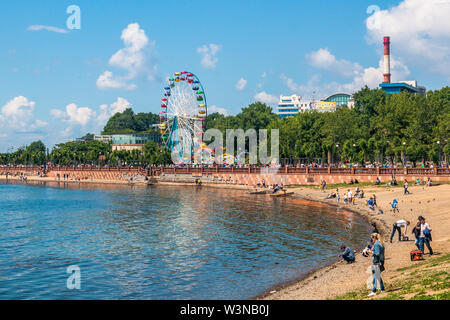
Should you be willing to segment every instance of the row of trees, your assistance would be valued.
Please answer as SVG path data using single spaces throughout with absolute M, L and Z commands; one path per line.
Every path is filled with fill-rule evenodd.
M 130 151 L 122 150 L 116 150 L 112 151 L 112 147 L 110 143 L 92 140 L 85 141 L 73 141 L 56 145 L 50 153 L 46 152 L 46 146 L 40 141 L 34 142 L 27 147 L 21 148 L 12 153 L 4 153 L 0 154 L 0 164 L 5 165 L 42 165 L 50 162 L 56 165 L 77 165 L 81 164 L 98 165 L 119 165 L 166 164 L 170 163 L 170 154 L 167 150 L 163 149 L 155 142 L 149 141 L 144 145 L 143 150 L 134 150 Z
M 157 130 L 152 126 L 159 123 L 159 115 L 150 112 L 148 113 L 142 113 L 134 114 L 133 110 L 129 108 L 122 112 L 114 114 L 108 121 L 101 133 L 105 135 L 114 134 L 139 133 L 147 133 L 152 132 Z
M 355 107 L 351 109 L 343 107 L 334 112 L 321 113 L 313 111 L 302 113 L 297 116 L 280 119 L 268 105 L 258 102 L 243 108 L 239 114 L 227 117 L 216 112 L 207 116 L 207 129 L 214 128 L 221 130 L 224 134 L 227 129 L 278 129 L 280 134 L 280 158 L 299 158 L 310 160 L 319 158 L 328 163 L 349 161 L 355 163 L 382 161 L 388 157 L 393 164 L 406 158 L 415 163 L 429 161 L 436 163 L 450 155 L 450 145 L 448 141 L 450 134 L 450 87 L 428 92 L 426 97 L 405 93 L 390 95 L 379 89 L 370 89 L 366 87 L 355 93 Z M 56 145 L 49 154 L 41 140 L 11 153 L 0 154 L 0 164 L 41 164 L 50 161 L 56 164 L 130 164 L 134 163 L 165 164 L 170 163 L 170 153 L 152 141 L 147 142 L 142 151 L 112 151 L 111 144 L 92 140 L 93 134 L 87 134 L 82 141 L 69 142 Z M 130 108 L 111 117 L 103 130 L 103 134 L 146 132 L 153 131 L 152 125 L 159 122 L 159 116 L 151 113 L 140 113 L 135 115 Z
M 404 92 L 390 96 L 380 89 L 370 89 L 366 87 L 355 93 L 355 107 L 351 109 L 343 107 L 334 112 L 321 113 L 313 111 L 302 113 L 294 117 L 280 118 L 272 112 L 272 109 L 261 103 L 254 103 L 235 116 L 225 116 L 215 113 L 208 116 L 207 127 L 223 130 L 241 128 L 245 130 L 252 128 L 257 129 L 278 129 L 280 137 L 280 158 L 299 158 L 311 160 L 319 158 L 328 163 L 343 161 L 358 163 L 381 161 L 387 158 L 393 163 L 407 159 L 414 163 L 429 161 L 436 163 L 450 155 L 450 146 L 448 142 L 450 127 L 450 88 L 446 87 L 435 91 L 429 91 L 425 97 Z
M 28 146 L 20 148 L 14 152 L 10 153 L 0 153 L 0 164 L 38 164 L 40 165 L 45 163 L 47 158 L 47 149 L 42 141 L 37 141 L 32 143 Z

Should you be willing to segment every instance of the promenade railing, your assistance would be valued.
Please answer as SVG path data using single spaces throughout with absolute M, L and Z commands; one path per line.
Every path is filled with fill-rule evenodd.
M 62 172 L 87 172 L 91 171 L 100 172 L 110 172 L 135 174 L 152 175 L 157 176 L 163 174 L 257 174 L 261 173 L 266 174 L 295 174 L 318 175 L 347 175 L 351 176 L 364 175 L 380 176 L 393 175 L 436 176 L 450 176 L 450 168 L 445 167 L 441 168 L 362 168 L 355 167 L 351 168 L 325 167 L 280 167 L 276 169 L 272 168 L 262 167 L 189 167 L 185 166 L 181 167 L 173 166 L 137 167 L 130 166 L 126 167 L 122 166 L 97 167 L 65 166 L 49 166 L 45 167 L 37 166 L 10 166 L 0 165 L 0 173 L 5 172 L 22 172 L 39 173 L 55 171 Z

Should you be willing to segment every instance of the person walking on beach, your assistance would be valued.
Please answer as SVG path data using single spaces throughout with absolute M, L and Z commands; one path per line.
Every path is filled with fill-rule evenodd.
M 420 225 L 418 228 L 420 228 L 419 245 L 419 250 L 423 252 L 424 254 L 424 245 L 425 243 L 427 247 L 430 255 L 433 255 L 433 251 L 430 245 L 431 237 L 431 229 L 428 223 L 425 222 L 425 218 L 421 216 L 419 217 Z
M 406 179 L 404 181 L 404 195 L 408 194 L 406 193 L 410 194 L 410 192 L 408 190 L 408 183 Z
M 393 228 L 390 239 L 390 243 L 391 243 L 396 231 L 398 231 L 398 238 L 400 242 L 403 236 L 404 238 L 406 235 L 407 229 L 410 224 L 410 222 L 402 219 L 400 220 L 399 220 L 393 224 Z M 401 229 L 402 228 L 404 228 L 404 232 L 402 234 Z
M 322 180 L 321 184 L 321 188 L 322 192 L 325 192 L 326 187 L 326 183 L 325 180 Z
M 373 284 L 373 288 L 372 292 L 368 296 L 370 297 L 376 295 L 377 283 L 378 281 L 380 285 L 380 293 L 385 291 L 384 283 L 381 277 L 381 272 L 384 271 L 385 249 L 382 243 L 380 235 L 377 233 L 372 233 L 372 245 L 373 243 L 372 252 L 372 268 Z
M 348 191 L 348 195 L 347 193 L 348 197 L 348 202 L 351 203 L 352 203 L 352 201 L 353 197 L 352 192 L 349 188 Z

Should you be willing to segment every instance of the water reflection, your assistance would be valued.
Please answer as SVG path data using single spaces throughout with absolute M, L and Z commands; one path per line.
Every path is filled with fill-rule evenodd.
M 322 205 L 295 199 L 280 199 L 256 195 L 247 195 L 244 191 L 173 186 L 139 187 L 104 185 L 47 184 L 41 185 L 0 184 L 0 195 L 4 201 L 3 209 L 0 213 L 0 244 L 3 249 L 0 258 L 0 298 L 5 299 L 118 299 L 233 299 L 250 298 L 275 285 L 295 278 L 335 258 L 339 252 L 339 244 L 344 243 L 356 248 L 366 240 L 369 230 L 366 224 L 359 216 Z M 65 288 L 66 275 L 65 268 L 71 264 L 79 264 L 82 274 L 82 290 L 70 291 Z

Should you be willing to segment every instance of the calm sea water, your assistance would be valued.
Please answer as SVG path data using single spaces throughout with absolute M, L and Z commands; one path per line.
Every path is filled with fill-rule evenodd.
M 244 191 L 174 186 L 141 187 L 92 186 L 84 187 L 53 184 L 42 185 L 0 184 L 0 299 L 245 299 L 253 297 L 276 285 L 296 278 L 335 259 L 339 253 L 339 244 L 345 243 L 356 249 L 368 239 L 369 229 L 365 221 L 357 215 L 328 207 L 293 199 L 248 195 Z M 66 284 L 69 275 L 66 271 L 69 265 L 78 265 L 81 271 L 81 289 L 69 290 Z

